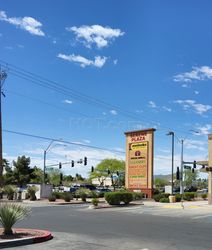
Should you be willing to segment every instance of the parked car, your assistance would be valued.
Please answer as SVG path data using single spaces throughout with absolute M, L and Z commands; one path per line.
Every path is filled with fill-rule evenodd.
M 197 190 L 197 188 L 193 186 L 189 187 L 186 187 L 184 190 L 184 192 L 196 192 Z
M 94 185 L 88 184 L 77 184 L 70 187 L 70 192 L 74 192 L 80 188 L 84 188 L 88 189 L 92 191 L 96 191 L 96 187 Z

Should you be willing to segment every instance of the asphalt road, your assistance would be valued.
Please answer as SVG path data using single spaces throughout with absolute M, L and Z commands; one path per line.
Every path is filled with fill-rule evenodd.
M 174 249 L 187 250 L 197 250 L 212 249 L 212 239 L 211 235 L 212 229 L 212 221 L 208 220 L 194 220 L 189 217 L 173 217 L 140 213 L 134 213 L 119 209 L 102 209 L 98 210 L 88 209 L 84 206 L 73 205 L 67 206 L 41 207 L 36 207 L 32 208 L 32 216 L 26 220 L 17 224 L 18 227 L 45 229 L 52 231 L 55 237 L 54 239 L 48 242 L 44 243 L 21 247 L 17 247 L 12 249 L 34 250 L 47 249 L 95 249 L 119 249 L 139 250 L 143 249 L 156 250 L 170 250 Z

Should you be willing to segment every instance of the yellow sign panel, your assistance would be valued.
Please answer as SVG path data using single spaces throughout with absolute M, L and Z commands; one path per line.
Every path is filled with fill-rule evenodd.
M 129 188 L 146 188 L 148 180 L 147 176 L 148 150 L 148 144 L 147 140 L 142 142 L 134 143 L 130 143 L 129 146 L 128 173 L 128 180 Z

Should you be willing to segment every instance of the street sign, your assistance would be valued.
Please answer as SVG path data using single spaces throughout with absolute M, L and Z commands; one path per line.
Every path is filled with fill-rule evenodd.
M 191 169 L 191 166 L 185 165 L 184 164 L 184 169 Z

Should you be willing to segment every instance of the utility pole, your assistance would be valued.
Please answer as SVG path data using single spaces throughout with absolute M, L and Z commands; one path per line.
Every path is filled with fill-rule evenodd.
M 174 182 L 173 184 L 174 179 L 173 181 L 174 169 L 174 133 L 175 132 L 171 131 L 166 135 L 171 135 L 172 137 L 172 164 L 171 179 L 171 195 L 173 195 L 173 188 Z
M 2 141 L 2 109 L 1 104 L 2 98 L 1 98 L 3 93 L 2 89 L 4 82 L 4 81 L 7 77 L 7 76 L 6 72 L 1 69 L 1 64 L 0 67 L 0 187 L 4 186 L 3 185 L 3 158 Z
M 184 151 L 183 153 L 184 149 L 184 141 L 182 138 L 181 143 L 181 168 L 180 183 L 180 194 L 183 194 L 184 192 L 184 185 L 183 181 L 185 180 L 183 180 L 184 176 L 183 174 L 184 168 L 183 155 Z

